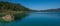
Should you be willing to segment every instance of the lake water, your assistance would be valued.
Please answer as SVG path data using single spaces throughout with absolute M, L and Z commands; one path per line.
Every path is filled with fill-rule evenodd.
M 17 21 L 12 22 L 8 23 L 1 23 L 0 21 L 0 26 L 60 26 L 60 12 L 31 12 L 33 13 L 29 13 L 29 15 L 21 19 L 20 19 Z

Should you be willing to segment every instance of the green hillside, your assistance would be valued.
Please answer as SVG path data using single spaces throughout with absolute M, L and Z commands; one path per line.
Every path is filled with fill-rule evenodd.
M 20 4 L 18 4 L 7 2 L 0 2 L 0 11 L 3 10 L 1 11 L 6 10 L 17 11 L 28 11 L 30 9 Z

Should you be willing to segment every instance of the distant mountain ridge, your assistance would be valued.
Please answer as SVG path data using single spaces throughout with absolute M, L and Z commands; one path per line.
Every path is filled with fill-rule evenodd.
M 56 8 L 58 9 L 54 9 L 42 10 L 31 10 L 34 12 L 60 12 L 60 8 Z
M 45 12 L 60 12 L 60 8 L 56 8 L 58 9 L 55 9 L 43 10 Z

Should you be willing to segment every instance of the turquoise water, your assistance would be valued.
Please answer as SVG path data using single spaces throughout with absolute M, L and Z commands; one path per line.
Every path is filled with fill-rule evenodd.
M 29 15 L 23 18 L 18 20 L 19 21 L 15 21 L 8 23 L 1 23 L 0 21 L 0 26 L 60 26 L 60 12 L 31 12 L 33 13 L 29 13 Z

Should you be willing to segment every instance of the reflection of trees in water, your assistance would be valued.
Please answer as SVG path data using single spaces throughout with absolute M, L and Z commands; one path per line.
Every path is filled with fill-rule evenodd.
M 14 21 L 12 22 L 19 20 L 21 20 L 21 19 L 26 17 L 27 15 L 28 17 L 28 12 L 27 14 L 25 13 L 20 13 L 12 15 L 14 16 Z M 11 22 L 1 22 L 0 25 L 5 26 L 9 24 L 12 25 L 12 24 L 9 23 L 13 23 Z
M 27 16 L 29 15 L 24 13 L 21 14 L 17 13 L 19 14 L 14 14 L 14 18 L 15 16 L 14 20 L 16 21 L 17 20 L 21 20 L 21 19 L 26 17 Z
M 16 20 L 21 20 L 22 18 L 25 18 L 26 16 L 28 16 L 28 13 L 16 13 L 16 14 L 10 14 L 14 16 L 14 21 L 16 21 Z M 9 21 L 5 21 L 3 20 L 4 22 L 9 22 Z M 0 20 L 0 23 L 2 19 Z M 2 18 L 2 17 L 1 17 Z M 13 18 L 13 17 L 12 17 Z

